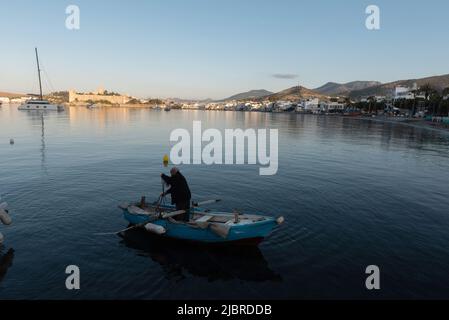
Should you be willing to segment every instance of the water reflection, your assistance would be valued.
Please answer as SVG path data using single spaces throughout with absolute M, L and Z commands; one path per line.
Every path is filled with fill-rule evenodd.
M 12 265 L 12 264 L 14 257 L 14 251 L 11 247 L 5 254 L 2 254 L 1 250 L 0 253 L 0 283 L 2 282 L 8 270 Z
M 41 156 L 41 166 L 45 173 L 48 174 L 47 170 L 46 161 L 46 154 L 45 135 L 45 131 L 44 114 L 42 114 L 41 117 L 41 146 L 40 150 Z
M 48 175 L 48 171 L 46 163 L 46 152 L 45 131 L 45 122 L 44 118 L 47 114 L 48 115 L 47 111 L 27 111 L 27 113 L 26 113 L 30 120 L 33 126 L 39 126 L 40 128 L 40 135 L 41 139 L 40 140 L 41 144 L 39 149 L 41 158 L 41 167 L 44 173 Z
M 271 270 L 261 251 L 258 247 L 219 247 L 215 246 L 209 247 L 181 242 L 182 241 L 172 241 L 155 237 L 141 230 L 128 231 L 122 238 L 122 243 L 128 247 L 139 250 L 139 254 L 148 256 L 162 267 L 166 278 L 178 281 L 182 281 L 191 275 L 197 277 L 205 278 L 211 282 L 219 280 L 231 280 L 235 279 L 247 281 L 260 282 L 270 281 L 275 282 L 281 282 L 282 279 L 280 275 Z
M 84 107 L 71 107 L 66 109 L 70 124 L 73 127 L 77 127 L 81 125 L 88 127 L 93 125 L 96 129 L 103 130 L 110 126 L 114 126 L 121 123 L 129 123 L 130 119 L 130 114 L 135 113 L 132 108 L 102 108 L 88 109 Z
M 7 274 L 0 286 L 2 298 L 56 298 L 64 295 L 65 289 L 59 285 L 49 291 L 45 284 L 55 282 L 53 270 L 55 265 L 66 265 L 68 253 L 79 253 L 80 261 L 95 261 L 88 276 L 98 286 L 89 286 L 79 292 L 78 298 L 104 298 L 103 292 L 108 291 L 108 298 L 180 297 L 185 298 L 236 298 L 248 295 L 258 298 L 329 298 L 365 297 L 361 283 L 348 283 L 346 275 L 360 273 L 360 266 L 389 258 L 391 286 L 383 291 L 387 297 L 447 298 L 447 277 L 448 263 L 446 246 L 449 241 L 448 191 L 449 169 L 449 140 L 446 134 L 411 126 L 337 117 L 322 117 L 310 115 L 217 112 L 173 110 L 169 112 L 136 109 L 128 111 L 129 117 L 114 109 L 71 108 L 66 113 L 44 113 L 44 127 L 40 116 L 31 112 L 19 112 L 15 109 L 0 111 L 0 173 L 3 190 L 7 190 L 23 218 L 19 226 L 25 235 L 16 238 L 14 248 L 53 248 L 49 259 L 42 259 L 39 250 L 30 250 L 23 260 L 16 257 L 11 268 L 13 254 L 5 248 L 0 252 L 2 278 Z M 215 208 L 224 211 L 237 206 L 246 211 L 285 216 L 287 223 L 273 234 L 261 253 L 257 248 L 207 249 L 179 243 L 159 243 L 145 234 L 119 239 L 110 239 L 117 245 L 109 246 L 106 256 L 103 246 L 94 246 L 86 225 L 90 221 L 104 221 L 106 211 L 114 210 L 117 199 L 133 198 L 138 194 L 158 192 L 158 173 L 164 170 L 161 163 L 162 155 L 167 153 L 170 133 L 173 128 L 191 128 L 193 119 L 202 120 L 204 127 L 228 128 L 263 127 L 279 129 L 279 173 L 273 176 L 259 177 L 256 169 L 245 166 L 184 166 L 196 199 L 219 198 L 226 200 Z M 40 179 L 40 158 L 48 167 L 51 179 Z M 112 230 L 123 221 L 115 214 L 104 228 Z M 17 139 L 13 148 L 6 142 L 9 137 Z M 414 274 L 418 269 L 420 276 L 410 278 L 401 275 Z M 39 261 L 29 273 L 32 261 Z M 92 232 L 101 229 L 93 225 Z M 21 281 L 11 282 L 12 277 Z

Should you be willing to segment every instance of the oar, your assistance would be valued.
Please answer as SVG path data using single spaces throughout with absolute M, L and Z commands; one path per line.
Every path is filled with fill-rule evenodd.
M 147 224 L 152 222 L 153 221 L 158 219 L 158 217 L 147 220 L 147 221 L 144 222 L 127 228 L 116 232 L 102 233 L 96 233 L 93 235 L 116 235 L 129 230 L 136 228 L 143 227 Z M 162 214 L 161 218 L 164 219 L 185 213 L 185 210 L 177 210 L 179 211 L 175 211 L 164 213 Z
M 156 202 L 156 206 L 155 210 L 157 213 L 159 209 L 162 201 L 162 195 L 161 195 Z
M 216 203 L 221 201 L 221 199 L 216 199 L 214 200 L 208 200 L 200 202 L 193 203 L 194 208 L 195 207 L 199 207 L 204 205 Z
M 135 225 L 132 226 L 122 230 L 116 232 L 102 233 L 96 233 L 93 235 L 116 235 L 121 233 L 135 228 L 142 227 L 148 223 L 149 223 L 149 221 L 147 222 Z
M 164 199 L 165 195 L 164 196 L 165 190 L 165 182 L 161 177 L 162 193 L 159 197 L 157 203 L 157 205 L 155 211 L 158 212 L 161 205 Z
M 179 211 L 174 211 L 170 212 L 162 213 L 162 218 L 165 219 L 182 214 L 183 214 L 187 211 L 183 210 L 177 210 Z

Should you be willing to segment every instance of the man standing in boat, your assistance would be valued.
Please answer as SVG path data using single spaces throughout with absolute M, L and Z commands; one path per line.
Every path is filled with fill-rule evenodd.
M 179 217 L 185 221 L 189 221 L 190 211 L 189 213 L 190 207 L 191 193 L 187 182 L 184 176 L 180 172 L 178 168 L 174 167 L 170 170 L 171 177 L 161 173 L 161 177 L 165 183 L 171 187 L 166 191 L 160 194 L 164 196 L 167 194 L 171 194 L 171 202 L 176 206 L 176 210 L 184 210 L 187 212 Z

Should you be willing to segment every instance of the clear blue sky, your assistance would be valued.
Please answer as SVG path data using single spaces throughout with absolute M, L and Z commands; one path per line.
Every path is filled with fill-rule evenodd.
M 220 98 L 251 89 L 281 90 L 298 84 L 313 88 L 330 81 L 377 80 L 385 82 L 406 78 L 414 78 L 449 73 L 449 0 L 412 1 L 408 0 L 327 0 L 269 0 L 196 0 L 62 1 L 50 0 L 10 1 L 0 0 L 0 91 L 24 92 L 37 91 L 34 46 L 39 48 L 44 71 L 44 91 L 74 89 L 93 92 L 98 86 L 142 97 Z M 365 28 L 365 8 L 372 3 L 381 8 L 381 31 L 370 31 Z M 81 27 L 79 31 L 70 31 L 65 28 L 65 8 L 71 4 L 79 5 L 81 13 Z M 273 75 L 297 75 L 288 79 Z

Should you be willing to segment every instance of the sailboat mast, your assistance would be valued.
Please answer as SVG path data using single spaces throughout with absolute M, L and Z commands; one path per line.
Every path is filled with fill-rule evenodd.
M 36 59 L 37 63 L 38 74 L 39 80 L 40 96 L 40 100 L 43 100 L 42 88 L 41 79 L 41 73 L 40 75 L 41 70 L 40 70 L 38 54 L 37 48 L 35 48 Z

